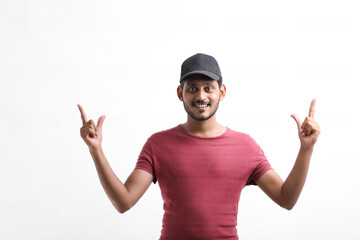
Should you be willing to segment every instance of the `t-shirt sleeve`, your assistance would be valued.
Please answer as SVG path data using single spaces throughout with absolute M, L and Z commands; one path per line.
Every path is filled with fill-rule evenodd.
M 256 166 L 249 178 L 246 184 L 247 185 L 257 185 L 256 183 L 264 173 L 272 169 L 272 168 L 265 155 L 264 154 L 263 150 L 259 147 L 259 151 L 256 158 Z
M 144 170 L 153 175 L 153 182 L 154 184 L 158 181 L 157 180 L 154 169 L 154 161 L 153 152 L 149 138 L 146 143 L 144 145 L 141 151 L 137 161 L 135 169 L 140 169 Z

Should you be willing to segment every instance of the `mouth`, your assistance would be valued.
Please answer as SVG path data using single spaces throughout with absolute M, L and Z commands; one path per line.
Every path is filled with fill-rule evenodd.
M 211 105 L 209 104 L 201 104 L 193 103 L 193 106 L 200 109 L 204 109 L 208 107 L 209 106 Z

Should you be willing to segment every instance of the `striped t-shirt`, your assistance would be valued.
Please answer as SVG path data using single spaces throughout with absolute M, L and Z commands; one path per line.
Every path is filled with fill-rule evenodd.
M 140 154 L 135 168 L 144 170 L 153 175 L 153 183 L 158 182 L 164 203 L 164 211 L 162 228 L 160 240 L 191 239 L 238 239 L 236 227 L 237 223 L 238 205 L 241 192 L 245 185 L 255 184 L 266 171 L 272 169 L 259 145 L 248 135 L 228 129 L 221 136 L 211 137 L 201 137 L 187 132 L 179 125 L 173 128 L 153 134 L 146 142 Z

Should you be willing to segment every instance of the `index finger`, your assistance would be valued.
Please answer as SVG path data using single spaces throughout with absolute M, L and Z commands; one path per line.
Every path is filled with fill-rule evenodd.
M 309 117 L 313 119 L 314 118 L 315 108 L 316 99 L 313 99 L 311 103 L 309 113 Z
M 78 107 L 80 111 L 83 124 L 84 125 L 85 125 L 87 121 L 87 117 L 83 108 L 79 103 L 78 106 Z

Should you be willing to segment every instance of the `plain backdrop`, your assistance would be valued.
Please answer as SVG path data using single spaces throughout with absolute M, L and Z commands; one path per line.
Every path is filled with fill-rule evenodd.
M 220 104 L 217 116 L 218 122 L 232 129 L 250 134 L 263 149 L 272 166 L 284 180 L 291 170 L 299 149 L 296 123 L 290 116 L 294 113 L 303 118 L 307 115 L 311 100 L 317 98 L 315 118 L 323 129 L 314 150 L 306 184 L 295 208 L 290 211 L 284 210 L 271 201 L 259 188 L 254 186 L 244 188 L 240 199 L 237 230 L 240 239 L 359 239 L 359 160 L 359 123 L 360 31 L 360 4 L 356 1 L 337 0 L 273 1 L 170 1 L 120 0 L 116 1 L 60 0 L 50 1 L 0 0 L 0 239 L 89 239 L 158 239 L 161 231 L 163 204 L 158 184 L 152 184 L 136 205 L 124 214 L 119 214 L 111 204 L 101 186 L 88 148 L 80 137 L 81 120 L 77 104 L 82 104 L 88 116 L 96 121 L 102 115 L 107 115 L 103 129 L 103 147 L 109 162 L 120 179 L 124 182 L 134 168 L 141 149 L 147 138 L 153 133 L 173 127 L 186 121 L 186 114 L 176 94 L 180 73 L 180 65 L 186 58 L 198 52 L 212 55 L 219 61 L 228 95 Z

